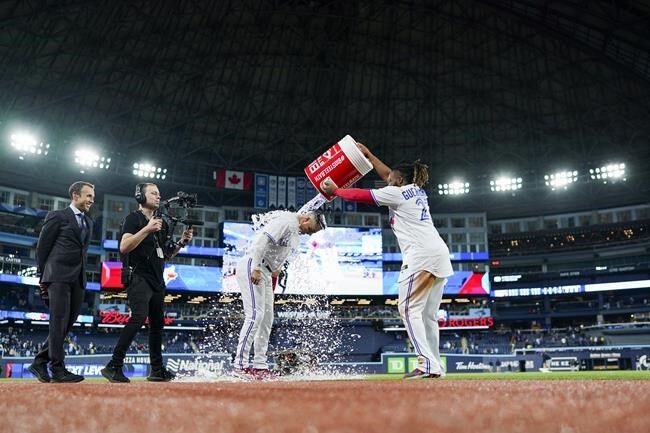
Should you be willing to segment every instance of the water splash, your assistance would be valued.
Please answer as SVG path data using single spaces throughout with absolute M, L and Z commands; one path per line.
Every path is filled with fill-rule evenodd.
M 345 354 L 352 351 L 354 341 L 360 337 L 348 333 L 340 320 L 333 317 L 328 297 L 320 295 L 329 283 L 319 272 L 306 272 L 305 268 L 311 261 L 296 249 L 289 256 L 288 276 L 287 287 L 289 291 L 309 294 L 276 301 L 276 315 L 269 345 L 269 352 L 272 363 L 275 353 L 287 350 L 294 350 L 308 353 L 316 359 L 316 364 L 294 371 L 291 377 L 306 379 L 319 377 L 326 378 L 339 378 L 346 374 L 359 373 L 352 366 L 347 372 L 339 366 L 333 367 L 327 364 L 343 361 Z M 212 315 L 221 319 L 208 318 L 204 321 L 205 330 L 203 340 L 200 346 L 201 353 L 234 353 L 243 319 L 243 308 L 240 300 L 227 304 L 220 303 L 215 300 L 211 311 Z M 278 210 L 252 216 L 253 228 L 255 232 L 275 219 L 289 212 Z M 301 208 L 297 214 L 304 214 L 318 209 L 327 201 L 320 193 Z M 204 379 L 215 379 L 209 375 L 204 375 Z M 224 267 L 227 258 L 225 253 L 224 258 Z M 276 292 L 283 289 L 277 287 Z
M 200 319 L 203 329 L 201 337 L 196 340 L 194 349 L 202 355 L 196 358 L 199 362 L 208 361 L 214 357 L 222 359 L 224 354 L 230 357 L 236 352 L 237 341 L 243 319 L 243 310 L 240 301 L 233 296 L 224 295 L 219 298 L 212 298 L 207 315 Z M 199 370 L 190 375 L 184 375 L 183 380 L 205 381 L 223 380 L 229 378 L 229 368 L 225 368 L 211 371 Z
M 277 218 L 286 215 L 293 213 L 285 210 L 275 210 L 264 213 L 256 214 L 251 216 L 253 228 L 256 232 Z
M 299 209 L 297 213 L 301 215 L 312 211 L 317 210 L 324 205 L 327 201 L 324 196 L 318 194 Z
M 333 370 L 327 367 L 327 363 L 342 362 L 346 354 L 351 352 L 354 343 L 359 337 L 349 333 L 339 318 L 335 317 L 328 299 L 324 296 L 296 296 L 285 300 L 277 307 L 276 318 L 276 327 L 272 336 L 273 350 L 277 354 L 287 350 L 303 353 L 307 357 L 315 359 L 317 365 L 304 365 L 298 368 L 294 373 L 299 375 L 332 374 Z
M 271 364 L 277 364 L 279 355 L 285 351 L 293 351 L 302 353 L 314 359 L 316 363 L 305 363 L 292 370 L 289 374 L 281 376 L 279 380 L 339 380 L 364 373 L 354 365 L 332 365 L 345 361 L 346 354 L 353 352 L 354 343 L 361 337 L 357 334 L 350 333 L 339 317 L 335 317 L 326 296 L 295 296 L 285 299 L 276 299 L 274 324 L 269 344 L 269 360 Z M 231 356 L 235 353 L 239 334 L 243 321 L 243 308 L 240 300 L 226 304 L 213 300 L 213 305 L 208 316 L 202 320 L 204 328 L 202 339 L 196 343 L 202 356 L 198 357 L 198 362 L 208 362 L 213 357 L 225 353 Z M 228 367 L 219 371 L 199 370 L 180 378 L 185 381 L 241 381 L 230 376 Z
M 257 231 L 278 217 L 288 214 L 293 212 L 282 210 L 275 210 L 264 213 L 256 214 L 251 216 L 254 231 Z M 327 201 L 321 194 L 317 194 L 308 202 L 301 207 L 295 214 L 302 215 L 315 211 L 322 207 Z

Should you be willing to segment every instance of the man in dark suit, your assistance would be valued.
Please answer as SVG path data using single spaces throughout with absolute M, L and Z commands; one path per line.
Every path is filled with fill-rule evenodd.
M 87 252 L 92 232 L 93 222 L 86 214 L 94 202 L 95 194 L 93 184 L 79 181 L 72 184 L 69 189 L 71 204 L 65 209 L 48 212 L 37 245 L 37 262 L 40 279 L 41 295 L 49 307 L 49 334 L 41 349 L 28 369 L 42 382 L 80 382 L 85 378 L 66 370 L 64 362 L 64 339 L 71 329 L 79 314 L 86 283 L 86 266 Z M 48 362 L 52 373 L 51 378 L 47 368 Z

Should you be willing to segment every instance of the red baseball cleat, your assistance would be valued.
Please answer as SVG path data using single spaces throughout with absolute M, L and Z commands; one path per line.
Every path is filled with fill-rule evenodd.
M 253 376 L 258 380 L 272 380 L 276 378 L 277 378 L 277 374 L 269 369 L 253 368 L 252 371 Z
M 252 368 L 245 368 L 241 369 L 237 368 L 235 368 L 231 371 L 231 375 L 239 379 L 246 380 L 251 380 L 256 379 L 255 373 L 254 372 Z
M 443 373 L 437 373 L 433 374 L 431 373 L 427 373 L 417 368 L 410 372 L 411 373 L 407 373 L 402 377 L 407 380 L 420 379 L 433 379 L 443 377 L 446 375 Z

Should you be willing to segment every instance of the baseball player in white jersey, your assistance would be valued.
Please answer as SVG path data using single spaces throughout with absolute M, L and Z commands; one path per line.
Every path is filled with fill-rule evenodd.
M 313 234 L 327 227 L 323 214 L 312 212 L 302 215 L 291 212 L 282 212 L 260 229 L 255 235 L 246 255 L 239 260 L 236 270 L 236 278 L 242 294 L 245 318 L 239 337 L 234 364 L 235 368 L 233 374 L 237 377 L 263 379 L 272 376 L 268 368 L 267 353 L 272 326 L 274 300 L 272 282 L 272 275 L 278 273 L 291 253 L 298 250 L 301 234 Z M 254 350 L 254 357 L 251 369 L 249 358 L 252 345 Z
M 399 310 L 412 344 L 418 356 L 418 367 L 405 375 L 405 379 L 428 378 L 436 378 L 446 375 L 439 354 L 439 330 L 436 315 L 439 309 L 445 284 L 449 276 L 453 275 L 453 271 L 448 248 L 435 228 L 430 216 L 426 192 L 422 189 L 428 181 L 428 167 L 418 161 L 411 164 L 403 164 L 393 169 L 389 168 L 360 143 L 356 144 L 370 161 L 380 176 L 388 183 L 387 187 L 372 190 L 360 189 L 338 189 L 329 178 L 321 186 L 326 193 L 338 196 L 348 200 L 389 207 L 390 223 L 399 243 L 403 261 L 399 279 Z

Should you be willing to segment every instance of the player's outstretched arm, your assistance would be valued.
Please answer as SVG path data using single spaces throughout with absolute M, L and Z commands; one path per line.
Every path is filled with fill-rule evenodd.
M 376 204 L 371 192 L 372 191 L 367 189 L 347 188 L 337 188 L 331 180 L 327 179 L 321 185 L 322 190 L 329 195 L 334 195 L 340 197 L 345 200 L 369 204 Z
M 392 169 L 385 164 L 371 152 L 369 150 L 364 144 L 357 142 L 357 147 L 372 164 L 374 168 L 380 177 L 386 182 Z

